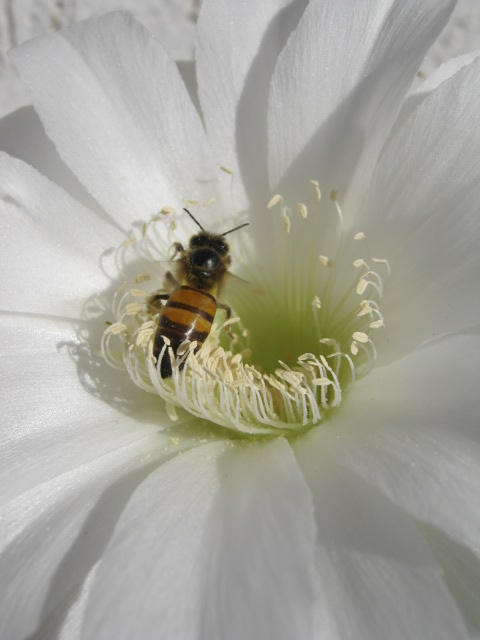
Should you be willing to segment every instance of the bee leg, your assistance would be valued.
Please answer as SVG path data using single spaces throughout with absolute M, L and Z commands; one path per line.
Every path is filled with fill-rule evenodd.
M 217 307 L 222 309 L 225 310 L 226 314 L 226 319 L 224 320 L 228 321 L 231 317 L 232 313 L 231 309 L 228 305 L 220 303 L 217 303 Z M 226 333 L 230 340 L 233 340 L 234 337 L 231 331 L 230 326 L 231 325 L 226 325 L 228 326 L 224 327 Z
M 156 310 L 159 311 L 163 308 L 164 304 L 157 304 L 161 301 L 166 300 L 170 297 L 170 294 L 166 293 L 161 293 L 163 294 L 153 294 L 148 300 L 148 305 L 152 307 Z
M 172 288 L 180 286 L 180 284 L 170 271 L 169 271 L 165 273 L 165 278 L 167 282 Z
M 184 248 L 182 244 L 178 242 L 175 242 L 172 246 L 172 260 L 176 258 L 176 256 L 180 253 L 181 255 L 184 251 Z

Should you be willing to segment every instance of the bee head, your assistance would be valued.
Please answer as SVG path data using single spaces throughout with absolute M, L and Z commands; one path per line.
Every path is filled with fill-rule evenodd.
M 191 251 L 200 248 L 208 248 L 222 256 L 228 255 L 229 249 L 229 245 L 222 237 L 222 236 L 205 231 L 201 231 L 190 238 L 189 244 Z
M 192 271 L 197 275 L 204 278 L 214 277 L 221 270 L 226 269 L 225 259 L 229 251 L 229 247 L 227 243 L 221 236 L 203 231 L 191 237 L 189 244 L 189 260 Z
M 205 289 L 219 283 L 230 265 L 231 261 L 229 254 L 230 248 L 224 236 L 248 225 L 249 223 L 242 224 L 221 234 L 212 233 L 205 230 L 188 209 L 183 209 L 202 230 L 190 238 L 188 251 L 184 252 L 183 262 L 187 281 L 200 289 Z

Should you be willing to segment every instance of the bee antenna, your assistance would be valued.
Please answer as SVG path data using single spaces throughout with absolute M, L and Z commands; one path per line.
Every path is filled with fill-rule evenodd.
M 247 222 L 247 223 L 242 224 L 220 235 L 224 236 L 233 232 L 249 225 L 250 223 Z
M 204 228 L 202 226 L 196 219 L 188 209 L 184 208 L 183 209 L 193 220 L 200 228 L 203 232 L 204 230 Z

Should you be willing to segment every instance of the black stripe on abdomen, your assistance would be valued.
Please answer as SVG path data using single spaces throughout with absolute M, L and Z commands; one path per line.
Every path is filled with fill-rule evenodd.
M 175 308 L 181 309 L 190 312 L 196 316 L 200 316 L 206 320 L 211 324 L 213 323 L 214 317 L 206 311 L 192 306 L 188 304 L 183 303 L 176 301 L 172 301 L 167 304 L 165 308 L 164 314 L 168 314 L 168 309 Z

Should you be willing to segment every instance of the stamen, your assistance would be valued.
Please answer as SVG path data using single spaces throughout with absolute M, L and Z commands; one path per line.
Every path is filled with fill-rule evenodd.
M 104 334 L 107 335 L 112 334 L 117 335 L 127 330 L 127 328 L 125 324 L 118 322 L 112 324 L 105 330 Z
M 321 192 L 319 186 L 319 182 L 316 180 L 311 179 L 309 182 L 314 188 L 316 202 L 320 202 L 321 198 Z
M 371 260 L 372 262 L 385 264 L 385 265 L 387 269 L 387 276 L 390 277 L 391 273 L 391 268 L 389 263 L 388 260 L 384 259 L 376 258 L 371 258 Z
M 372 308 L 370 305 L 368 300 L 362 300 L 355 314 L 359 317 L 372 313 Z
M 235 178 L 235 174 L 233 170 L 224 165 L 220 165 L 220 170 L 229 175 L 230 175 L 230 183 L 229 192 L 230 200 L 231 212 L 235 217 L 237 210 L 235 203 L 234 186 Z
M 367 263 L 362 259 L 357 259 L 351 264 L 356 268 L 358 268 L 363 266 L 367 269 L 369 269 L 369 267 Z
M 281 195 L 277 194 L 275 195 L 274 195 L 268 203 L 267 206 L 268 209 L 271 209 L 276 206 L 279 202 L 283 202 L 283 199 Z
M 303 219 L 306 219 L 308 215 L 308 210 L 306 205 L 300 202 L 298 203 L 297 204 L 297 209 L 300 215 Z
M 129 316 L 130 315 L 137 315 L 142 309 L 142 304 L 140 303 L 130 303 L 126 305 L 125 310 L 125 315 Z
M 383 294 L 381 287 L 376 283 L 371 280 L 368 280 L 364 278 L 363 278 L 358 282 L 357 291 L 358 295 L 363 295 L 367 288 L 369 286 L 373 287 L 378 293 L 379 297 L 382 298 Z
M 352 334 L 353 340 L 362 343 L 367 343 L 369 340 L 368 335 L 362 332 L 355 332 Z
M 340 206 L 337 197 L 338 199 L 338 192 L 334 189 L 331 190 L 330 197 L 331 201 L 334 203 L 339 219 L 341 230 L 343 234 L 344 227 L 344 224 L 343 213 Z

